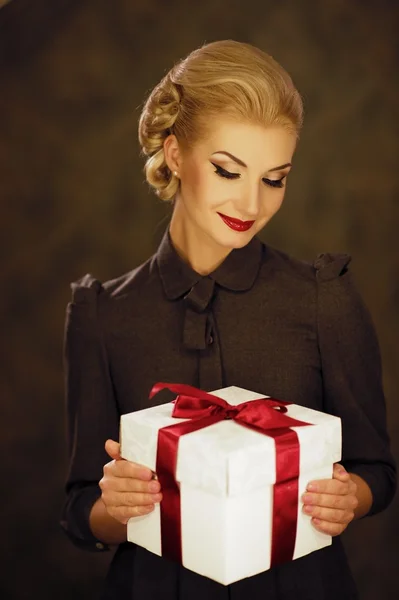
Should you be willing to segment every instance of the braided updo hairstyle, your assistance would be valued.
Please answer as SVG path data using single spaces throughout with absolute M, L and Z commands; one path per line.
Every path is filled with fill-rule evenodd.
M 166 163 L 163 147 L 164 141 L 170 134 L 174 134 L 182 148 L 190 148 L 208 133 L 207 125 L 213 118 L 228 117 L 233 120 L 258 124 L 265 126 L 280 125 L 285 127 L 299 135 L 303 119 L 303 107 L 301 97 L 287 72 L 269 55 L 252 45 L 230 40 L 209 43 L 195 50 L 173 67 L 153 90 L 144 105 L 139 122 L 139 139 L 143 154 L 147 157 L 144 169 L 147 181 L 162 200 L 173 200 L 179 186 L 179 180 L 170 170 Z

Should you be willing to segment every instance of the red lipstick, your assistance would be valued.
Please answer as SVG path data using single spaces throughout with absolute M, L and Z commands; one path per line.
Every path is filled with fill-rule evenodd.
M 219 215 L 226 224 L 232 229 L 236 231 L 246 231 L 250 229 L 255 222 L 256 221 L 243 221 L 225 215 L 221 213 L 218 213 Z

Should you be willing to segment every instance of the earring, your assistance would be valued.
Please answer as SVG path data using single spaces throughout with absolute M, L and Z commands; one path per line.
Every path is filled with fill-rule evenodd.
M 179 178 L 178 172 L 177 171 L 173 171 L 173 173 L 175 177 Z

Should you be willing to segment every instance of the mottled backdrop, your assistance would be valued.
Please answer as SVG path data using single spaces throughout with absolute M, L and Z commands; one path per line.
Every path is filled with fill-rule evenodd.
M 1 424 L 3 448 L 1 466 L 1 566 L 0 597 L 4 600 L 23 600 L 35 597 L 82 600 L 96 599 L 110 556 L 90 554 L 73 548 L 60 531 L 58 523 L 66 465 L 62 362 L 62 339 L 65 306 L 70 296 L 69 282 L 89 271 L 101 279 L 111 278 L 139 264 L 152 253 L 164 229 L 168 213 L 164 205 L 150 193 L 144 181 L 136 131 L 139 112 L 144 96 L 172 64 L 201 43 L 227 38 L 250 42 L 270 52 L 289 70 L 304 96 L 306 111 L 305 125 L 283 208 L 263 234 L 268 242 L 307 260 L 324 251 L 345 251 L 353 255 L 352 269 L 373 315 L 381 343 L 391 436 L 395 455 L 399 458 L 399 366 L 397 349 L 399 340 L 398 68 L 397 39 L 399 28 L 398 2 L 394 0 L 289 0 L 278 2 L 267 0 L 200 0 L 11 0 L 0 9 L 0 154 L 2 289 Z M 399 509 L 397 499 L 384 514 L 355 523 L 344 536 L 363 600 L 376 600 L 399 597 L 398 570 Z

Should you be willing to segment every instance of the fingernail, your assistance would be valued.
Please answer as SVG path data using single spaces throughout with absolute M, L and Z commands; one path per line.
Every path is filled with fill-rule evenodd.
M 314 512 L 313 511 L 313 509 L 314 507 L 310 505 L 305 505 L 304 507 L 304 511 L 308 513 Z
M 310 504 L 312 501 L 312 496 L 309 494 L 305 494 L 302 499 L 303 499 L 303 502 L 306 503 Z
M 159 483 L 155 481 L 151 481 L 148 486 L 149 491 L 152 492 L 159 492 L 160 487 Z
M 315 484 L 311 483 L 310 482 L 307 486 L 307 491 L 312 491 L 312 492 L 317 490 L 317 486 Z
M 157 503 L 161 501 L 162 499 L 162 495 L 158 493 L 159 494 L 152 495 L 152 497 L 151 497 L 153 502 Z

